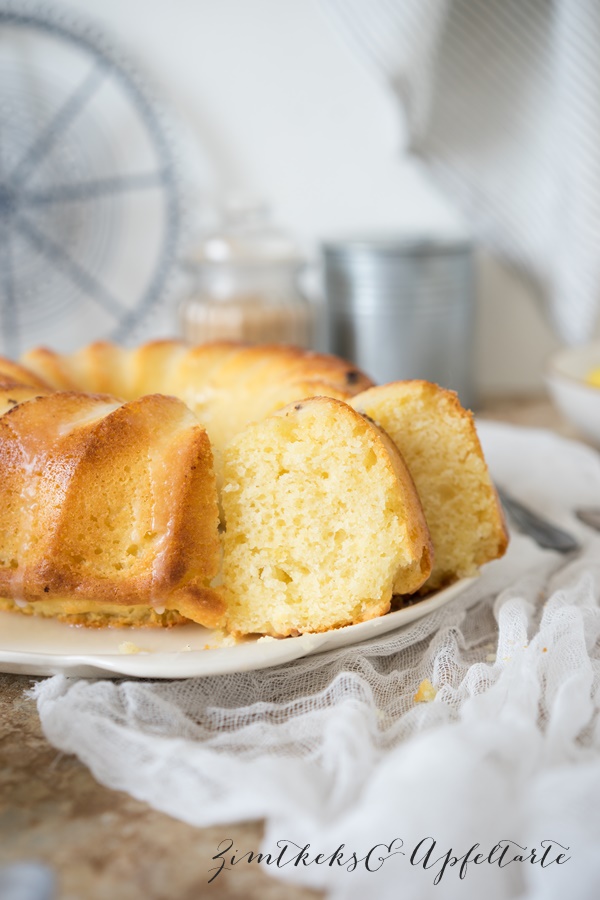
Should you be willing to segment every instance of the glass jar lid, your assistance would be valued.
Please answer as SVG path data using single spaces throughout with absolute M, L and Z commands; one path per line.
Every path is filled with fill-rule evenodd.
M 252 266 L 300 266 L 304 260 L 296 243 L 287 232 L 272 223 L 268 206 L 262 201 L 245 198 L 236 198 L 227 201 L 223 210 L 221 227 L 205 235 L 195 253 L 188 257 L 187 263 L 188 267 L 229 265 Z

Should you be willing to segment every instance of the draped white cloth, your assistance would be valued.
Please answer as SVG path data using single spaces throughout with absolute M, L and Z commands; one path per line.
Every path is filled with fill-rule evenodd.
M 462 211 L 482 243 L 535 280 L 557 335 L 568 344 L 591 338 L 600 306 L 600 155 L 596 149 L 600 128 L 600 4 L 595 0 L 335 0 L 319 0 L 332 23 L 375 67 L 401 101 L 407 130 L 407 149 L 425 161 L 429 171 Z
M 58 749 L 77 755 L 100 781 L 196 826 L 222 823 L 223 851 L 227 849 L 228 822 L 265 818 L 263 847 L 236 847 L 229 852 L 270 851 L 272 863 L 242 860 L 237 866 L 259 865 L 274 876 L 326 889 L 331 898 L 462 898 L 539 900 L 597 898 L 600 876 L 600 535 L 581 525 L 571 512 L 578 505 L 600 504 L 600 456 L 588 448 L 543 431 L 482 422 L 479 429 L 494 478 L 519 497 L 581 537 L 583 551 L 570 557 L 538 548 L 529 537 L 514 534 L 506 557 L 487 566 L 462 597 L 405 629 L 363 645 L 325 653 L 270 670 L 176 682 L 87 681 L 54 676 L 34 689 L 45 735 Z M 414 695 L 424 678 L 438 691 L 431 702 L 415 703 Z M 199 861 L 217 888 L 220 857 Z M 377 844 L 391 845 L 353 866 L 352 852 L 362 859 Z M 326 862 L 342 843 L 342 864 Z M 476 844 L 470 855 L 483 854 L 477 863 L 460 859 Z

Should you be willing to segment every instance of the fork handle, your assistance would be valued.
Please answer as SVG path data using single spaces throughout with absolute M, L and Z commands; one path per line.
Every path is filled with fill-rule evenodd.
M 496 486 L 503 506 L 507 513 L 518 529 L 532 537 L 540 547 L 566 553 L 581 549 L 579 542 L 569 533 L 548 521 L 524 505 L 509 494 L 503 488 Z

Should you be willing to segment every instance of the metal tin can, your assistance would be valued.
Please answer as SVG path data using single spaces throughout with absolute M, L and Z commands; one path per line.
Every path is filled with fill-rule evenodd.
M 474 323 L 473 248 L 467 239 L 427 237 L 383 236 L 325 241 L 322 246 L 328 341 L 331 351 L 354 362 L 379 383 L 412 378 L 422 378 L 456 390 L 463 404 L 470 407 L 475 403 L 472 373 L 473 328 Z

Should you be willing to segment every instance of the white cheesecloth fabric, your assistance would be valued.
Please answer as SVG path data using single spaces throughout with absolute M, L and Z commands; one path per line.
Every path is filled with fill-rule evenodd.
M 600 155 L 596 150 L 600 127 L 600 4 L 597 0 L 319 0 L 330 21 L 372 65 L 400 100 L 406 125 L 408 150 L 421 159 L 445 192 L 464 213 L 480 243 L 534 279 L 558 337 L 571 344 L 591 337 L 600 307 Z
M 478 427 L 493 476 L 514 494 L 581 537 L 583 550 L 567 557 L 538 547 L 526 536 L 514 534 L 506 557 L 490 564 L 460 598 L 414 624 L 373 642 L 298 660 L 277 669 L 175 682 L 110 682 L 53 677 L 35 686 L 42 726 L 49 741 L 66 753 L 75 753 L 104 785 L 125 791 L 178 818 L 197 826 L 222 823 L 225 841 L 229 822 L 266 818 L 263 851 L 278 855 L 277 841 L 311 842 L 310 854 L 331 854 L 341 843 L 362 857 L 376 844 L 402 839 L 404 855 L 389 857 L 377 872 L 325 864 L 261 866 L 277 877 L 326 889 L 331 898 L 428 898 L 597 898 L 600 878 L 600 535 L 583 526 L 571 513 L 576 505 L 600 504 L 600 454 L 545 431 L 481 422 Z M 459 857 L 477 842 L 486 855 L 501 839 L 539 850 L 542 841 L 559 842 L 569 859 L 543 867 L 529 863 L 470 865 L 461 881 L 458 864 L 446 869 L 438 886 L 433 881 L 442 863 L 427 869 L 410 862 L 411 851 L 428 836 L 437 842 L 431 862 L 451 849 Z M 413 695 L 426 677 L 438 691 L 433 702 L 416 703 Z M 198 860 L 208 870 L 219 863 Z

